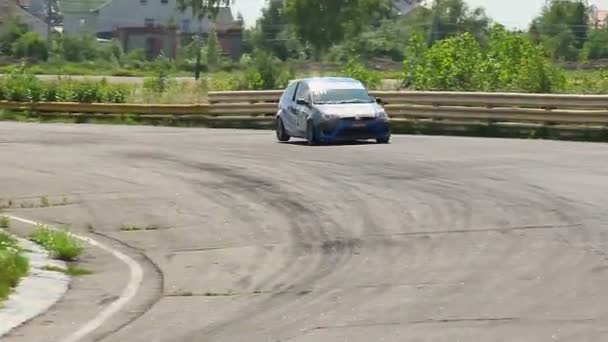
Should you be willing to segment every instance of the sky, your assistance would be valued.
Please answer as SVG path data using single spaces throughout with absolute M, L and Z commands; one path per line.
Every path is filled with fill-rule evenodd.
M 488 15 L 496 21 L 510 28 L 526 28 L 533 18 L 537 16 L 546 0 L 466 0 L 470 7 L 484 7 Z M 255 24 L 256 19 L 261 15 L 261 9 L 264 7 L 266 0 L 235 0 L 235 9 L 239 11 L 243 14 L 247 26 L 251 26 Z M 589 4 L 596 5 L 601 9 L 608 9 L 608 0 L 590 0 Z

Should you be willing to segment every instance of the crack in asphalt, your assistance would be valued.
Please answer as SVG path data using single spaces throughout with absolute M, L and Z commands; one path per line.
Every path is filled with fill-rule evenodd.
M 362 238 L 369 237 L 415 236 L 443 235 L 456 234 L 469 234 L 495 232 L 508 232 L 517 231 L 540 230 L 574 229 L 585 227 L 581 222 L 574 224 L 567 224 L 561 225 L 557 224 L 504 227 L 485 228 L 475 229 L 475 228 L 455 230 L 425 231 L 419 231 L 395 233 L 383 234 L 368 234 L 361 236 Z M 234 245 L 218 246 L 195 248 L 189 248 L 171 249 L 168 253 L 192 253 L 212 251 L 236 249 L 256 247 L 267 249 L 269 248 L 288 245 L 285 241 L 284 243 L 264 244 L 257 245 L 253 244 L 243 245 Z M 339 239 L 326 241 L 315 244 L 309 244 L 308 249 L 315 247 L 319 247 L 319 249 L 327 250 L 333 247 L 338 247 L 346 244 L 352 247 L 361 247 L 366 241 L 359 239 L 349 239 L 345 240 Z
M 451 230 L 433 231 L 420 231 L 385 234 L 372 234 L 367 236 L 405 236 L 428 235 L 464 234 L 484 233 L 493 232 L 507 232 L 516 231 L 539 230 L 544 230 L 582 228 L 583 224 L 578 223 L 574 224 L 557 225 L 553 224 L 549 225 L 535 225 L 521 226 L 496 228 L 468 229 Z

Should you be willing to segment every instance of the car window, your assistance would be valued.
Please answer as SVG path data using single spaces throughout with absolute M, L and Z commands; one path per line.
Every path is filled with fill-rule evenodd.
M 309 88 L 306 84 L 302 83 L 298 88 L 296 96 L 296 99 L 300 99 L 302 98 L 308 100 L 310 100 L 310 95 Z
M 297 82 L 292 82 L 287 88 L 283 94 L 280 101 L 282 103 L 293 101 L 293 99 L 295 95 L 295 91 L 298 84 Z
M 313 93 L 314 103 L 319 104 L 332 104 L 355 103 L 373 103 L 374 101 L 366 89 L 359 89 L 355 88 L 351 89 L 336 89 L 327 88 L 323 89 L 316 89 Z

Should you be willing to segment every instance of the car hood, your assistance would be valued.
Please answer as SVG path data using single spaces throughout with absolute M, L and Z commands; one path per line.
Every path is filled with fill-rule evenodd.
M 357 116 L 364 117 L 374 117 L 378 111 L 382 110 L 382 107 L 377 104 L 373 103 L 368 103 L 366 104 L 342 104 L 320 105 L 315 106 L 317 110 L 324 114 L 337 115 L 342 118 L 357 117 Z

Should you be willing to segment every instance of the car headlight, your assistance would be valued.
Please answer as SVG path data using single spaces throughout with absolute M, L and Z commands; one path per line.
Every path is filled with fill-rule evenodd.
M 376 116 L 377 118 L 382 120 L 386 120 L 388 119 L 388 115 L 387 114 L 384 110 L 381 110 L 376 112 Z

